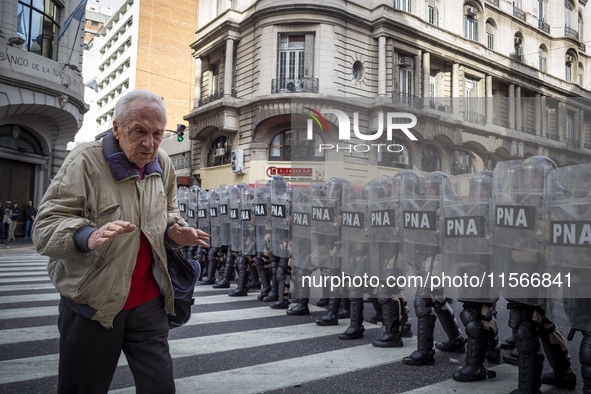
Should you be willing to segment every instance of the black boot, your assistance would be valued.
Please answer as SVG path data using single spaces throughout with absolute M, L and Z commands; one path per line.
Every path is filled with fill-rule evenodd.
M 513 348 L 509 354 L 502 357 L 504 362 L 513 365 L 518 365 L 518 352 L 516 348 Z
M 377 340 L 373 341 L 372 345 L 375 347 L 380 347 L 384 348 L 389 347 L 403 347 L 403 342 L 401 338 L 400 325 L 400 304 L 398 299 L 389 299 L 382 305 L 380 305 L 383 312 L 383 318 L 385 330 L 384 334 Z
M 398 298 L 401 306 L 401 313 L 400 317 L 401 327 L 401 338 L 412 338 L 413 335 L 411 329 L 411 320 L 409 316 L 409 310 L 406 299 L 403 297 Z
M 228 252 L 225 262 L 223 279 L 212 286 L 214 288 L 229 288 L 230 286 L 231 275 L 234 270 L 234 265 L 236 257 L 232 252 Z
M 488 334 L 485 330 L 481 321 L 471 321 L 466 326 L 466 331 L 470 333 L 467 340 L 467 347 L 465 365 L 457 372 L 452 376 L 455 381 L 464 382 L 469 382 L 485 380 L 487 376 L 487 371 L 484 366 L 486 349 L 488 345 Z
M 337 314 L 340 303 L 340 298 L 330 298 L 328 306 L 327 313 L 315 321 L 316 325 L 323 326 L 338 325 L 338 319 Z
M 265 267 L 264 258 L 263 254 L 259 253 L 255 258 L 255 266 L 258 272 L 261 283 L 261 291 L 257 297 L 258 300 L 262 301 L 268 294 L 271 289 L 271 284 L 270 277 L 271 273 L 268 267 Z
M 298 304 L 292 308 L 288 309 L 286 312 L 287 315 L 295 315 L 299 316 L 306 315 L 310 315 L 310 311 L 308 306 L 309 300 L 309 298 L 300 298 Z
M 215 277 L 218 261 L 217 252 L 217 248 L 211 248 L 208 254 L 208 275 L 207 279 L 201 282 L 202 285 L 211 285 L 215 284 Z
M 445 303 L 440 303 L 436 301 L 434 304 L 434 310 L 441 324 L 449 339 L 449 342 L 440 343 L 436 343 L 435 346 L 438 350 L 445 352 L 450 352 L 463 353 L 465 349 L 466 340 L 461 336 L 461 332 L 450 306 Z
M 542 341 L 544 352 L 553 371 L 542 375 L 541 379 L 542 383 L 552 385 L 560 389 L 573 390 L 576 388 L 576 376 L 572 371 L 565 340 L 561 332 L 556 330 L 555 325 L 548 320 L 544 320 L 542 326 L 544 327 L 540 329 L 540 337 Z M 549 321 L 549 324 L 543 324 Z
M 358 339 L 363 338 L 365 330 L 363 326 L 363 311 L 364 307 L 362 298 L 354 298 L 349 301 L 350 309 L 350 325 L 343 334 L 339 334 L 339 339 L 346 340 Z
M 248 260 L 243 256 L 239 256 L 237 259 L 237 265 L 239 274 L 237 281 L 237 288 L 233 291 L 228 294 L 232 297 L 247 296 L 248 294 L 248 277 L 249 273 L 248 266 Z
M 492 315 L 489 320 L 488 341 L 487 349 L 485 355 L 487 362 L 493 364 L 501 364 L 501 355 L 499 342 L 498 337 L 498 328 L 496 318 Z
M 261 300 L 264 302 L 274 302 L 279 299 L 278 294 L 278 284 L 276 276 L 277 276 L 277 271 L 279 263 L 279 258 L 272 258 L 271 263 L 271 286 L 270 290 L 266 296 Z
M 370 298 L 369 300 L 374 308 L 375 312 L 373 316 L 366 318 L 366 322 L 373 324 L 377 324 L 379 322 L 383 322 L 383 316 L 382 307 L 377 298 Z
M 511 394 L 538 394 L 542 392 L 540 391 L 541 385 L 541 375 L 543 367 L 544 356 L 536 353 L 532 353 L 534 354 L 520 355 L 518 361 L 519 369 L 518 389 L 511 392 Z
M 276 278 L 278 291 L 279 300 L 273 303 L 269 306 L 273 309 L 288 309 L 289 307 L 290 276 L 291 275 L 289 263 L 289 258 L 280 258 L 277 270 L 277 274 Z
M 337 317 L 341 319 L 350 318 L 350 302 L 349 298 L 341 298 L 341 302 L 337 313 Z
M 257 290 L 261 290 L 262 287 L 260 282 L 259 277 L 258 271 L 255 264 L 251 264 L 250 267 L 249 274 L 250 272 L 250 279 L 248 283 L 248 289 Z
M 402 362 L 406 365 L 418 366 L 425 365 L 434 365 L 433 335 L 436 318 L 436 315 L 428 315 L 417 318 L 417 350 L 413 352 L 410 356 L 404 358 Z

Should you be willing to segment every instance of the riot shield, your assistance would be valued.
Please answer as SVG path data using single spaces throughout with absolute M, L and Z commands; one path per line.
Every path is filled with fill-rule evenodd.
M 270 207 L 272 234 L 271 239 L 271 251 L 274 256 L 283 258 L 287 258 L 291 255 L 289 242 L 290 238 L 291 204 L 288 184 L 282 176 L 277 175 L 272 177 L 270 184 L 271 192 L 271 203 Z
M 443 223 L 442 252 L 442 271 L 450 280 L 444 284 L 444 295 L 449 298 L 454 298 L 468 301 L 491 302 L 498 297 L 492 286 L 490 274 L 494 272 L 491 267 L 492 247 L 492 187 L 493 179 L 491 170 L 473 175 L 461 176 L 456 178 L 457 184 L 463 185 L 457 189 L 468 192 L 460 195 L 460 200 L 445 200 L 442 205 Z M 461 282 L 457 281 L 458 278 L 464 278 Z
M 225 246 L 230 246 L 231 227 L 230 219 L 230 198 L 231 186 L 227 185 L 221 185 L 220 188 L 220 194 L 219 213 L 221 228 L 221 244 Z
M 363 186 L 352 183 L 349 183 L 343 186 L 341 209 L 341 270 L 345 275 L 357 278 L 366 277 L 368 272 L 369 242 L 369 223 L 370 217 L 368 211 L 368 205 L 369 197 L 366 189 L 364 190 Z
M 551 320 L 557 325 L 570 327 L 580 330 L 591 331 L 591 293 L 589 286 L 591 275 L 591 260 L 589 256 L 591 249 L 591 163 L 579 165 L 563 167 L 552 171 L 547 186 L 547 191 L 550 228 L 550 242 L 548 261 L 548 275 L 545 282 L 550 285 L 548 312 Z
M 187 210 L 188 210 L 189 194 L 190 192 L 188 188 L 184 186 L 182 186 L 177 189 L 177 200 L 179 211 L 181 215 L 182 218 L 186 221 L 188 221 Z
M 241 227 L 241 234 L 240 253 L 245 256 L 252 256 L 256 254 L 256 246 L 255 242 L 256 238 L 255 226 L 255 222 L 253 214 L 253 209 L 255 197 L 255 189 L 250 187 L 241 189 L 241 209 L 240 213 Z
M 255 182 L 255 197 L 253 209 L 256 229 L 256 250 L 260 253 L 270 253 L 271 249 L 271 232 L 270 209 L 270 191 L 266 180 L 259 180 Z
M 493 262 L 495 287 L 499 287 L 500 296 L 531 305 L 540 305 L 548 293 L 542 287 L 531 282 L 545 270 L 545 253 L 547 233 L 547 217 L 544 207 L 544 190 L 552 166 L 538 159 L 538 155 L 524 160 L 509 161 L 498 163 L 494 171 L 493 192 L 493 213 L 494 217 L 493 228 L 494 243 Z
M 241 184 L 236 184 L 230 189 L 229 206 L 230 237 L 229 246 L 230 244 L 230 251 L 239 252 L 242 245 L 242 241 L 241 237 L 242 233 L 242 224 L 240 214 L 241 206 L 242 190 L 248 186 Z
M 302 271 L 310 271 L 314 268 L 312 264 L 311 255 L 311 225 L 312 199 L 311 197 L 312 189 L 292 188 L 292 213 L 291 232 L 292 238 L 291 242 L 292 256 L 292 264 Z
M 197 216 L 197 207 L 199 196 L 201 190 L 196 185 L 190 188 L 188 201 L 187 212 L 187 222 L 190 227 L 197 228 L 198 219 Z
M 210 243 L 212 247 L 220 247 L 223 245 L 222 240 L 222 227 L 219 210 L 220 206 L 220 189 L 212 189 L 209 194 L 210 196 L 209 209 L 210 225 L 211 229 L 210 238 Z
M 314 266 L 332 269 L 340 269 L 341 245 L 340 239 L 341 209 L 342 188 L 346 181 L 339 179 L 332 179 L 325 188 L 315 187 L 312 202 L 312 262 Z
M 402 208 L 403 212 L 402 223 L 404 240 L 403 245 L 403 271 L 410 275 L 420 275 L 426 280 L 433 276 L 441 274 L 441 259 L 440 252 L 442 228 L 441 203 L 446 200 L 454 200 L 458 199 L 453 191 L 451 182 L 448 176 L 440 171 L 429 174 L 422 180 L 419 189 L 405 190 L 402 200 Z
M 402 179 L 383 176 L 370 182 L 366 186 L 369 200 L 369 215 L 370 219 L 369 236 L 369 272 L 371 276 L 377 276 L 383 284 L 389 276 L 394 276 L 399 274 L 401 237 L 400 226 L 401 208 L 398 193 L 394 194 L 398 190 L 394 185 L 395 179 L 397 183 Z
M 210 206 L 210 200 L 211 198 L 209 190 L 208 192 L 202 192 L 199 194 L 196 213 L 197 213 L 198 222 L 198 229 L 203 231 L 211 236 L 210 214 L 209 210 Z

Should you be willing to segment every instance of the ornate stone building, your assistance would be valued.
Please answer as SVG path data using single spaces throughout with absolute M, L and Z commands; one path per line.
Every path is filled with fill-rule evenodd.
M 327 177 L 368 167 L 375 176 L 405 167 L 421 171 L 441 170 L 454 175 L 494 167 L 497 162 L 541 154 L 549 156 L 560 166 L 585 162 L 591 158 L 591 80 L 586 42 L 591 36 L 590 11 L 585 1 L 537 0 L 508 1 L 504 0 L 389 0 L 339 1 L 201 0 L 196 41 L 192 44 L 196 65 L 195 108 L 185 117 L 190 123 L 194 176 L 200 178 L 205 189 L 221 183 L 252 182 L 278 170 L 298 166 L 310 171 L 322 164 Z M 419 139 L 413 142 L 399 132 L 390 142 L 383 138 L 375 142 L 402 144 L 403 152 L 390 152 L 373 148 L 366 152 L 320 150 L 321 144 L 344 144 L 338 138 L 336 117 L 326 116 L 328 130 L 315 129 L 313 139 L 306 139 L 304 106 L 322 112 L 337 103 L 353 105 L 352 111 L 359 112 L 359 127 L 375 135 L 379 112 L 413 113 L 418 120 L 411 132 Z M 245 171 L 232 173 L 230 164 L 232 151 L 243 150 Z M 349 143 L 368 143 L 354 138 Z

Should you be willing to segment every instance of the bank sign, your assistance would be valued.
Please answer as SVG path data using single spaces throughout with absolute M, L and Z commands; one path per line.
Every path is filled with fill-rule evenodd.
M 359 129 L 359 112 L 353 112 L 353 122 L 348 114 L 343 111 L 335 109 L 321 109 L 320 112 L 308 107 L 303 108 L 309 112 L 303 113 L 310 117 L 307 122 L 307 140 L 314 140 L 314 122 L 317 124 L 321 132 L 328 129 L 327 123 L 323 115 L 330 114 L 336 116 L 338 121 L 339 137 L 339 141 L 350 141 L 352 137 L 351 132 L 351 127 L 356 138 L 363 141 L 375 141 L 382 138 L 385 129 L 387 141 L 392 141 L 394 132 L 401 131 L 410 141 L 418 141 L 409 129 L 417 125 L 417 119 L 414 114 L 397 112 L 378 113 L 378 126 L 377 131 L 373 134 L 362 133 Z M 400 153 L 403 149 L 402 145 L 398 144 L 385 144 L 361 144 L 349 145 L 348 147 L 331 144 L 319 144 L 319 150 L 345 150 L 357 152 L 367 152 L 373 148 L 376 148 L 380 151 L 387 151 L 396 153 Z

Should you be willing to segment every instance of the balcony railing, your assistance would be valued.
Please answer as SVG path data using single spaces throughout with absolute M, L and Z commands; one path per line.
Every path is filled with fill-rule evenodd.
M 465 111 L 463 114 L 463 119 L 468 122 L 477 124 L 481 125 L 485 125 L 486 123 L 486 119 L 485 115 L 477 112 Z
M 517 18 L 525 22 L 526 20 L 526 13 L 515 5 L 515 2 L 513 5 L 513 15 Z
M 209 95 L 204 97 L 198 101 L 198 105 L 199 107 L 218 100 L 224 97 L 224 90 L 221 90 L 216 93 L 211 95 Z M 237 93 L 235 89 L 233 88 L 231 92 L 231 96 L 233 97 L 237 97 Z
M 591 149 L 591 143 L 584 143 L 584 148 L 587 149 Z
M 492 123 L 495 125 L 505 128 L 510 128 L 510 122 L 502 119 L 494 118 L 493 117 Z
M 546 22 L 542 20 L 539 20 L 538 24 L 538 28 L 543 31 L 549 34 L 550 32 L 550 25 Z
M 576 140 L 570 139 L 568 139 L 567 138 L 566 143 L 567 148 L 578 150 L 580 149 L 580 142 Z
M 574 40 L 579 40 L 579 36 L 578 32 L 574 29 L 568 26 L 565 26 L 565 36 L 571 38 L 576 39 Z
M 560 139 L 559 135 L 557 134 L 550 134 L 549 133 L 548 138 L 555 141 L 559 141 Z
M 435 101 L 431 100 L 430 101 L 430 108 L 438 111 L 450 113 L 451 111 L 451 106 L 439 103 Z
M 293 79 L 277 78 L 272 80 L 272 93 L 319 93 L 319 82 L 318 78 L 307 78 Z
M 579 51 L 584 52 L 586 52 L 586 44 L 582 43 L 580 43 L 578 47 Z
M 499 7 L 499 0 L 486 0 L 487 2 L 496 6 L 497 7 Z
M 520 54 L 510 54 L 510 58 L 516 61 L 523 63 L 524 61 L 524 56 Z
M 422 108 L 422 98 L 414 96 L 406 92 L 394 91 L 392 95 L 393 103 L 397 104 L 401 104 L 409 107 L 418 109 Z
M 531 135 L 535 135 L 537 134 L 536 129 L 528 127 L 523 127 L 522 130 L 523 132 Z

